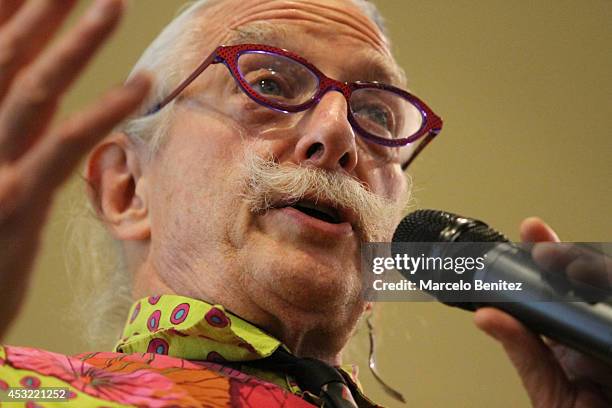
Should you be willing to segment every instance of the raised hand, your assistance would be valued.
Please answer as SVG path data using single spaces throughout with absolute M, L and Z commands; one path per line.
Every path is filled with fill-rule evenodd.
M 68 177 L 87 151 L 142 103 L 150 87 L 150 79 L 145 75 L 137 75 L 128 83 L 110 91 L 88 107 L 53 127 L 51 123 L 61 98 L 118 24 L 123 10 L 122 0 L 96 0 L 76 25 L 52 47 L 47 45 L 75 5 L 76 0 L 0 0 L 0 338 L 16 315 L 22 302 L 36 255 L 42 229 L 55 192 Z

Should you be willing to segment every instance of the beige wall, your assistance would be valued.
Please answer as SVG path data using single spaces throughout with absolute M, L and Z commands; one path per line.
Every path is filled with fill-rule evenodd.
M 398 60 L 408 72 L 413 92 L 424 98 L 446 120 L 445 130 L 415 165 L 416 196 L 419 207 L 444 209 L 482 218 L 517 239 L 517 224 L 523 217 L 536 214 L 548 220 L 565 240 L 610 241 L 612 237 L 611 203 L 612 103 L 612 2 L 607 0 L 505 1 L 430 0 L 422 1 L 378 0 L 378 4 L 388 18 Z M 473 328 L 470 314 L 435 304 L 394 303 L 383 305 L 381 352 L 378 357 L 384 376 L 406 394 L 411 406 L 517 407 L 528 404 L 519 381 L 497 345 Z M 65 275 L 63 246 L 65 226 L 76 197 L 67 190 L 58 198 L 51 222 L 46 231 L 43 252 L 26 306 L 4 343 L 36 346 L 67 353 L 86 350 L 78 336 L 80 329 L 66 319 L 71 295 Z M 164 25 L 183 1 L 175 0 L 132 0 L 122 28 L 65 102 L 65 112 L 71 111 L 123 78 L 144 47 Z M 371 395 L 389 406 L 400 406 L 387 399 L 366 372 L 365 359 L 361 357 L 362 377 Z M 365 336 L 357 338 L 357 349 L 365 350 Z

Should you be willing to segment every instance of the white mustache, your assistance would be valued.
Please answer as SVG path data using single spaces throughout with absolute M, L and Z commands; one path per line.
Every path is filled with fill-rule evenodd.
M 280 203 L 294 203 L 306 198 L 316 201 L 330 202 L 335 207 L 349 209 L 357 215 L 358 225 L 354 225 L 365 242 L 381 242 L 390 241 L 395 226 L 408 203 L 409 192 L 399 200 L 392 200 L 373 193 L 366 188 L 362 183 L 347 175 L 318 168 L 288 164 L 280 165 L 273 160 L 260 157 L 252 153 L 248 153 L 244 160 L 245 180 L 243 191 L 243 196 L 253 214 L 267 211 Z

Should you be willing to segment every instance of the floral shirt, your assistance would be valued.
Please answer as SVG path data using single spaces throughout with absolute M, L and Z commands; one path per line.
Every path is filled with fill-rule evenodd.
M 68 356 L 32 348 L 8 346 L 0 346 L 0 395 L 4 395 L 0 408 L 11 406 L 40 407 L 231 407 L 311 407 L 321 405 L 316 396 L 301 391 L 292 378 L 279 373 L 263 371 L 240 363 L 269 357 L 278 347 L 284 347 L 280 342 L 253 325 L 226 311 L 223 307 L 176 295 L 164 295 L 141 299 L 133 305 L 122 336 L 113 352 L 94 352 Z M 31 400 L 15 403 L 6 395 L 9 390 L 46 390 L 51 388 L 61 388 L 64 399 Z M 375 406 L 360 393 L 354 368 L 341 367 L 341 372 L 358 397 L 360 406 Z M 27 395 L 36 397 L 32 391 Z

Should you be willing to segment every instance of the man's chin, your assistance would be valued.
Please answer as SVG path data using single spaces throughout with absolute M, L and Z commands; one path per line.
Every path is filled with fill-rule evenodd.
M 357 301 L 361 292 L 361 275 L 358 269 L 359 263 L 359 256 L 357 250 L 343 251 L 333 251 L 319 250 L 302 244 L 299 248 L 289 244 L 278 247 L 272 247 L 259 251 L 252 259 L 249 276 L 253 278 L 253 284 L 259 287 L 258 290 L 271 296 L 275 296 L 282 302 L 307 310 L 317 311 L 336 307 Z

